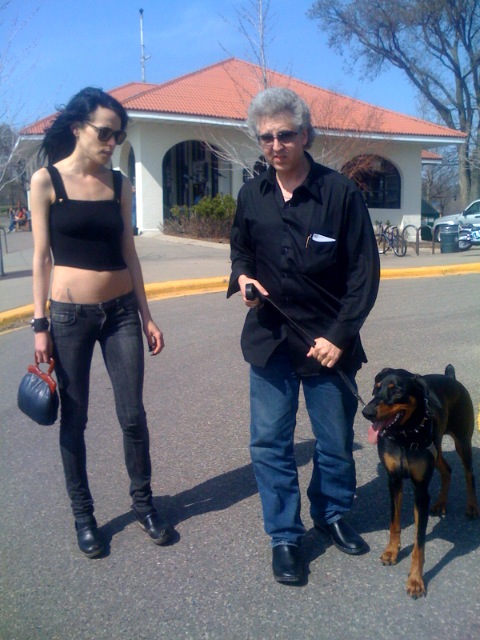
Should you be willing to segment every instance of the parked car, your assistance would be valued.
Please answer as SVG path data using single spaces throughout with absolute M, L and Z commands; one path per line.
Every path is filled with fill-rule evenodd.
M 471 225 L 476 228 L 480 228 L 480 199 L 478 199 L 469 204 L 462 213 L 444 216 L 436 219 L 433 226 L 434 237 L 436 241 L 440 241 L 442 227 L 454 225 Z

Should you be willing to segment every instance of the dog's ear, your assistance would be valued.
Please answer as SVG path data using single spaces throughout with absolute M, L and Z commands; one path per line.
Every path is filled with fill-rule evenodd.
M 393 369 L 389 368 L 384 368 L 378 373 L 376 375 L 374 379 L 374 386 L 372 390 L 372 395 L 374 396 L 378 390 L 378 386 L 385 376 L 389 374 L 389 373 L 393 371 Z
M 412 382 L 414 387 L 418 389 L 423 393 L 424 397 L 428 398 L 430 393 L 430 390 L 423 376 L 416 374 L 412 376 Z
M 414 386 L 421 391 L 425 399 L 426 399 L 431 410 L 435 412 L 441 411 L 442 407 L 441 403 L 436 394 L 429 388 L 427 383 L 424 377 L 419 375 L 414 375 L 412 379 Z
M 377 383 L 381 381 L 385 376 L 393 372 L 395 370 L 391 368 L 383 368 L 375 377 L 375 383 Z

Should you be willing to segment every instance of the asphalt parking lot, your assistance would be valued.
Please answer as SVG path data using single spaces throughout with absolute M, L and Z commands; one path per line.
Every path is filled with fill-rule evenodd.
M 136 524 L 130 510 L 119 428 L 114 417 L 110 386 L 99 352 L 94 358 L 90 420 L 87 435 L 90 475 L 98 519 L 110 547 L 105 558 L 91 561 L 79 555 L 60 464 L 57 427 L 38 427 L 17 411 L 16 389 L 32 353 L 32 336 L 28 327 L 0 334 L 3 369 L 0 463 L 1 553 L 2 568 L 0 637 L 7 640 L 190 639 L 301 639 L 472 640 L 480 636 L 480 602 L 477 596 L 479 563 L 480 521 L 470 522 L 464 518 L 465 492 L 463 473 L 452 443 L 447 441 L 446 456 L 454 471 L 448 516 L 429 519 L 425 571 L 428 596 L 414 602 L 404 593 L 414 532 L 411 488 L 405 486 L 403 548 L 396 567 L 382 567 L 378 559 L 388 538 L 389 504 L 386 480 L 375 449 L 367 441 L 367 422 L 357 413 L 355 447 L 358 483 L 357 501 L 350 519 L 366 539 L 371 549 L 365 556 L 348 557 L 332 547 L 327 539 L 313 529 L 304 503 L 304 520 L 308 531 L 302 551 L 309 578 L 303 587 L 280 586 L 271 578 L 269 542 L 263 532 L 259 501 L 248 453 L 248 369 L 241 357 L 238 341 L 245 311 L 238 296 L 228 301 L 221 292 L 151 301 L 152 312 L 165 333 L 167 348 L 159 358 L 147 358 L 145 398 L 151 431 L 155 503 L 174 523 L 178 534 L 173 545 L 163 548 L 152 545 Z M 357 377 L 362 396 L 368 399 L 375 373 L 384 366 L 401 366 L 420 373 L 439 372 L 451 361 L 479 407 L 478 350 L 471 331 L 480 316 L 479 275 L 383 280 L 379 300 L 362 334 L 370 361 Z M 302 406 L 296 431 L 296 454 L 303 491 L 309 478 L 313 438 Z M 217 260 L 229 260 L 226 250 L 205 248 L 200 256 L 187 244 L 199 278 Z M 178 244 L 170 248 L 156 247 L 165 256 L 156 264 L 180 262 Z M 474 464 L 478 478 L 480 469 L 480 432 L 474 432 Z M 432 496 L 439 490 L 437 476 L 432 483 Z

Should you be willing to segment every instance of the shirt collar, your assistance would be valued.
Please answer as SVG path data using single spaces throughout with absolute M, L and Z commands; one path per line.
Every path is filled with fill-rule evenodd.
M 316 199 L 320 200 L 320 190 L 323 180 L 322 178 L 328 170 L 327 168 L 315 162 L 308 152 L 304 151 L 310 165 L 310 169 L 303 183 L 296 188 L 295 191 L 299 189 L 306 190 Z M 260 188 L 262 195 L 265 195 L 274 189 L 276 184 L 276 172 L 273 166 L 269 165 L 268 169 L 265 171 Z

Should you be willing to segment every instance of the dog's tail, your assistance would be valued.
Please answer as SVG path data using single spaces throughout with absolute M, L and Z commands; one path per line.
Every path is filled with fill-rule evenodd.
M 454 365 L 448 364 L 445 370 L 445 375 L 455 380 L 456 380 L 455 370 L 453 366 Z

